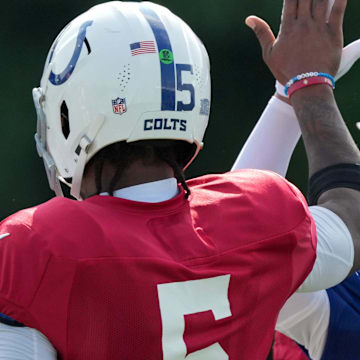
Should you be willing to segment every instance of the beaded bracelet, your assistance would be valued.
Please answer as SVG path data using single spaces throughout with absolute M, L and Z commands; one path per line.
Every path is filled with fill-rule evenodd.
M 292 84 L 288 90 L 288 97 L 290 98 L 296 91 L 309 86 L 323 84 L 329 85 L 332 89 L 333 88 L 333 84 L 331 80 L 329 78 L 323 77 L 317 76 L 319 77 L 312 77 L 304 79 L 293 84 Z
M 288 96 L 288 92 L 290 87 L 296 83 L 304 79 L 312 78 L 316 77 L 320 77 L 329 79 L 331 82 L 332 88 L 335 89 L 335 81 L 334 77 L 329 74 L 321 72 L 311 72 L 307 73 L 304 73 L 296 76 L 287 82 L 284 92 L 286 96 Z

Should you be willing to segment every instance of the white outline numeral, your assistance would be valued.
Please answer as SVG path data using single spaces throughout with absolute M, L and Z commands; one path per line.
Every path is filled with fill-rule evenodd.
M 187 349 L 183 337 L 185 326 L 185 322 L 184 315 L 192 314 L 211 310 L 214 314 L 215 320 L 223 319 L 232 315 L 228 298 L 228 290 L 230 279 L 230 275 L 217 276 L 218 277 L 163 284 L 158 285 L 158 292 L 163 332 L 162 336 L 163 360 L 228 360 L 229 356 L 222 348 L 219 343 L 215 343 L 208 347 L 192 353 L 187 356 Z

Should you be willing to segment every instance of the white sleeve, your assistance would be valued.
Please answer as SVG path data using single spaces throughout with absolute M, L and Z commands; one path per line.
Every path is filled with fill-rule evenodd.
M 255 127 L 244 145 L 231 170 L 235 170 L 248 168 L 273 171 L 283 176 L 286 174 L 293 151 L 301 135 L 300 128 L 294 111 L 292 107 L 286 103 L 275 97 L 272 97 Z
M 291 106 L 276 97 L 272 97 L 241 151 L 232 169 L 253 168 L 273 171 L 285 176 L 293 151 L 300 137 L 301 133 L 295 113 Z M 343 221 L 335 214 L 329 210 L 318 206 L 309 208 L 315 220 L 318 240 L 317 251 L 317 258 L 312 272 L 297 291 L 306 292 L 319 290 L 334 286 L 346 278 L 352 268 L 354 255 L 354 249 L 351 235 Z
M 330 306 L 329 299 L 325 290 L 312 293 L 295 293 L 286 302 L 279 314 L 275 329 L 286 335 L 305 347 L 308 351 L 312 360 L 320 360 L 326 343 L 329 323 L 330 319 Z
M 1 323 L 0 324 L 0 360 L 56 360 L 57 356 L 56 351 L 45 336 L 38 331 L 34 329 L 26 327 L 19 327 L 11 326 Z
M 333 212 L 321 206 L 311 206 L 309 209 L 315 221 L 317 236 L 317 250 L 316 248 L 317 257 L 315 263 L 311 272 L 297 291 L 300 292 L 309 292 L 333 287 L 343 281 L 349 274 L 353 266 L 354 256 L 354 247 L 351 235 L 347 227 L 340 217 Z
M 329 210 L 318 206 L 314 206 L 309 208 L 316 224 L 318 241 L 317 250 L 317 258 L 312 271 L 298 290 L 307 291 L 334 286 L 345 278 L 352 267 L 354 252 L 351 236 L 347 228 L 341 219 L 335 214 Z M 330 316 L 330 305 L 328 296 L 325 290 L 311 292 L 297 292 L 290 297 L 285 304 L 279 314 L 276 326 L 276 329 L 294 340 L 305 347 L 309 352 L 311 359 L 316 360 L 320 360 L 326 343 Z

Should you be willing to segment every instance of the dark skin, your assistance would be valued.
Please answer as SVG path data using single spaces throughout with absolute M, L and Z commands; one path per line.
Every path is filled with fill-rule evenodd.
M 247 19 L 247 24 L 253 28 L 262 48 L 264 60 L 277 80 L 284 84 L 290 79 L 299 74 L 312 71 L 324 72 L 335 76 L 339 67 L 343 45 L 343 37 L 342 26 L 347 0 L 335 0 L 334 6 L 328 22 L 326 16 L 328 5 L 327 0 L 285 0 L 284 4 L 281 29 L 276 39 L 267 23 L 261 19 L 252 16 Z M 360 163 L 360 153 L 345 124 L 338 108 L 331 88 L 327 85 L 315 85 L 296 91 L 291 98 L 290 102 L 296 113 L 302 133 L 309 164 L 309 176 L 328 166 L 344 163 Z M 353 239 L 355 250 L 354 265 L 351 274 L 360 268 L 360 191 L 344 188 L 336 188 L 323 193 L 317 204 L 331 210 L 340 216 L 348 227 Z

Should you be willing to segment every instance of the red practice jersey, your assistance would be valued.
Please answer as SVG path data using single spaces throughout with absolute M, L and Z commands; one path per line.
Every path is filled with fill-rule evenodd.
M 305 200 L 299 191 L 280 176 L 270 172 L 244 170 L 220 175 L 209 175 L 188 181 L 191 192 L 190 200 L 185 200 L 183 192 L 171 200 L 154 204 L 131 201 L 108 196 L 95 196 L 81 202 L 62 198 L 55 198 L 39 206 L 21 211 L 1 223 L 0 234 L 10 233 L 0 241 L 0 312 L 45 334 L 57 350 L 61 359 L 82 360 L 104 360 L 113 359 L 152 360 L 205 359 L 209 360 L 240 359 L 264 360 L 270 350 L 277 315 L 285 301 L 298 287 L 311 271 L 316 255 L 316 230 Z
M 279 332 L 275 332 L 275 340 L 273 350 L 273 359 L 276 360 L 309 360 L 309 359 L 297 344 L 292 340 L 288 337 Z

